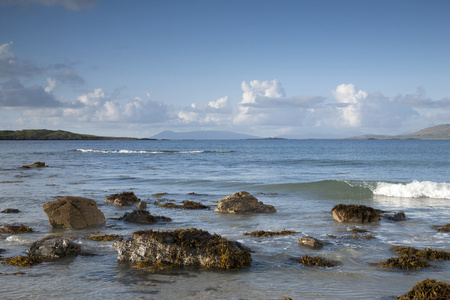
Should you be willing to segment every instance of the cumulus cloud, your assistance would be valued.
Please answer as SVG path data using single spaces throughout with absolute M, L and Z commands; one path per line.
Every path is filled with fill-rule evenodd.
M 65 8 L 70 10 L 77 11 L 88 9 L 92 9 L 98 1 L 96 0 L 4 0 L 0 3 L 3 5 L 13 5 L 28 6 L 33 4 L 37 5 L 50 6 L 61 6 Z
M 354 84 L 340 84 L 336 89 L 332 91 L 332 93 L 337 102 L 341 104 L 338 108 L 341 116 L 342 125 L 353 127 L 357 127 L 361 125 L 361 100 L 367 99 L 367 92 L 361 90 L 357 91 Z
M 230 99 L 226 96 L 213 101 L 209 101 L 208 105 L 200 106 L 194 103 L 189 107 L 179 111 L 177 115 L 180 121 L 184 123 L 199 124 L 214 124 L 216 125 L 230 123 L 232 110 L 229 100 Z

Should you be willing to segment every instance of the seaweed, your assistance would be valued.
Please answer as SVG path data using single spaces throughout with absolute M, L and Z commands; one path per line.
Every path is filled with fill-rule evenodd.
M 122 236 L 115 234 L 105 234 L 103 235 L 92 235 L 86 238 L 87 239 L 93 240 L 96 241 L 107 241 L 122 240 L 123 238 Z
M 256 237 L 261 237 L 265 238 L 270 237 L 281 235 L 289 235 L 297 233 L 296 231 L 291 230 L 273 231 L 268 231 L 258 230 L 260 231 L 255 231 L 248 233 L 244 233 L 244 235 L 248 235 Z
M 218 268 L 231 269 L 241 268 L 250 265 L 251 261 L 251 254 L 246 250 L 239 248 L 235 243 L 224 238 L 216 234 L 210 234 L 209 232 L 193 228 L 183 230 L 181 229 L 168 231 L 142 230 L 134 233 L 135 238 L 142 236 L 149 239 L 153 239 L 161 243 L 174 244 L 187 248 L 203 250 L 209 255 L 219 256 L 220 260 L 218 264 Z
M 381 268 L 397 269 L 410 270 L 417 270 L 425 268 L 433 268 L 427 261 L 421 258 L 414 256 L 406 255 L 404 255 L 400 257 L 391 258 L 384 262 L 378 263 L 377 266 Z
M 203 203 L 187 200 L 186 200 L 182 202 L 184 204 L 182 205 L 181 205 L 173 203 L 167 203 L 161 204 L 157 201 L 154 202 L 154 204 L 158 206 L 163 208 L 174 209 L 210 209 L 210 207 L 202 204 Z
M 17 266 L 22 267 L 31 267 L 41 263 L 45 260 L 45 256 L 36 257 L 18 256 L 16 257 L 3 258 L 2 264 L 5 265 Z
M 0 228 L 0 233 L 20 234 L 23 233 L 33 232 L 32 228 L 31 228 L 28 226 L 23 224 L 17 225 L 10 225 L 6 224 Z
M 450 232 L 450 222 L 449 224 L 443 225 L 434 225 L 431 227 L 437 230 L 437 231 L 444 232 Z
M 441 261 L 446 260 L 450 260 L 450 253 L 442 250 L 434 250 L 431 248 L 426 248 L 423 250 L 419 250 L 413 247 L 401 246 L 393 246 L 389 249 L 394 252 L 395 252 L 399 255 L 415 256 L 423 259 L 432 260 L 437 260 Z
M 357 233 L 367 233 L 368 231 L 369 230 L 358 228 L 354 228 L 352 229 L 348 232 L 356 234 Z
M 440 282 L 436 280 L 432 279 L 426 279 L 421 282 L 417 283 L 409 292 L 404 295 L 396 297 L 400 300 L 419 299 L 432 299 L 436 300 L 440 299 L 444 300 L 445 299 L 450 299 L 450 285 L 444 282 Z
M 308 255 L 304 255 L 299 259 L 294 259 L 294 261 L 298 262 L 306 266 L 312 266 L 329 267 L 333 267 L 337 265 L 338 263 L 318 256 L 314 257 L 312 257 Z

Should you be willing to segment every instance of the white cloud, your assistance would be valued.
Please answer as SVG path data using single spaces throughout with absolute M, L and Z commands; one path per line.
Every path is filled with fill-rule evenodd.
M 191 106 L 179 111 L 177 115 L 180 121 L 185 124 L 187 123 L 191 123 L 191 125 L 203 125 L 207 124 L 212 125 L 222 125 L 227 124 L 227 126 L 231 124 L 232 110 L 229 100 L 230 99 L 226 96 L 210 102 L 204 106 L 200 106 L 195 103 L 191 104 Z
M 3 0 L 0 4 L 5 5 L 15 5 L 28 6 L 32 4 L 38 5 L 49 6 L 62 6 L 67 9 L 75 11 L 78 11 L 86 9 L 91 9 L 96 5 L 97 0 Z
M 48 85 L 45 89 L 45 92 L 49 93 L 53 92 L 57 85 L 55 80 L 49 77 L 46 78 Z
M 332 93 L 337 102 L 342 104 L 338 109 L 341 115 L 341 124 L 345 126 L 356 127 L 361 126 L 361 100 L 367 98 L 367 92 L 361 90 L 357 91 L 355 85 L 351 84 L 340 84 L 336 89 L 332 91 Z

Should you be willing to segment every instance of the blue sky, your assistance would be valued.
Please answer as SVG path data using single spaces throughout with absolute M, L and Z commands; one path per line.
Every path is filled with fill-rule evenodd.
M 276 1 L 254 0 L 201 1 L 27 0 L 0 0 L 0 129 L 20 129 L 47 128 L 102 135 L 149 137 L 162 131 L 225 130 L 261 136 L 280 136 L 302 138 L 345 137 L 362 134 L 403 134 L 440 124 L 450 123 L 450 1 L 442 0 L 351 1 L 345 0 Z

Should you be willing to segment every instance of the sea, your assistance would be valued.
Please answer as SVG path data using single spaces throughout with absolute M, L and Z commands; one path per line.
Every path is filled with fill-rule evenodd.
M 380 268 L 375 265 L 397 255 L 389 250 L 394 245 L 450 251 L 450 233 L 439 232 L 432 226 L 450 224 L 450 140 L 297 140 L 263 139 L 259 140 L 112 140 L 68 141 L 0 141 L 0 211 L 9 208 L 19 209 L 20 213 L 12 214 L 0 213 L 0 224 L 25 224 L 32 228 L 34 232 L 12 235 L 0 234 L 0 246 L 3 257 L 23 256 L 32 243 L 51 234 L 65 236 L 82 246 L 83 252 L 89 254 L 65 258 L 28 268 L 0 264 L 0 294 L 2 299 L 300 299 L 393 299 L 408 292 L 416 283 L 428 278 L 450 283 L 450 261 L 431 262 L 434 268 L 411 271 Z M 85 238 L 93 234 L 118 234 L 130 239 L 133 232 L 145 229 L 164 230 L 198 228 L 240 243 L 252 251 L 252 266 L 238 270 L 211 270 L 187 268 L 172 270 L 137 269 L 126 263 L 119 263 L 112 242 L 93 241 Z M 107 220 L 103 227 L 84 229 L 53 229 L 41 206 L 62 196 L 79 196 L 94 199 Z M 134 207 L 117 207 L 104 202 L 106 195 L 131 191 L 147 204 L 151 215 L 170 217 L 174 221 L 145 225 L 126 223 L 118 219 Z M 391 213 L 404 212 L 407 220 L 396 222 L 384 219 L 368 224 L 340 223 L 333 220 L 331 209 L 338 204 L 365 205 Z M 220 199 L 239 191 L 247 191 L 265 204 L 273 205 L 278 212 L 272 214 L 253 214 L 239 215 L 218 213 L 213 210 Z M 210 206 L 209 210 L 166 209 L 155 205 L 154 201 L 180 203 L 185 200 L 191 200 Z M 309 267 L 294 261 L 304 255 L 315 256 L 338 262 L 335 267 Z M 322 249 L 314 250 L 298 244 L 298 239 L 308 235 L 326 242 Z M 243 234 L 260 230 L 269 231 L 292 230 L 296 234 L 263 238 Z M 350 229 L 366 229 L 374 238 L 353 238 Z M 21 167 L 38 161 L 45 162 L 48 167 L 27 169 Z

